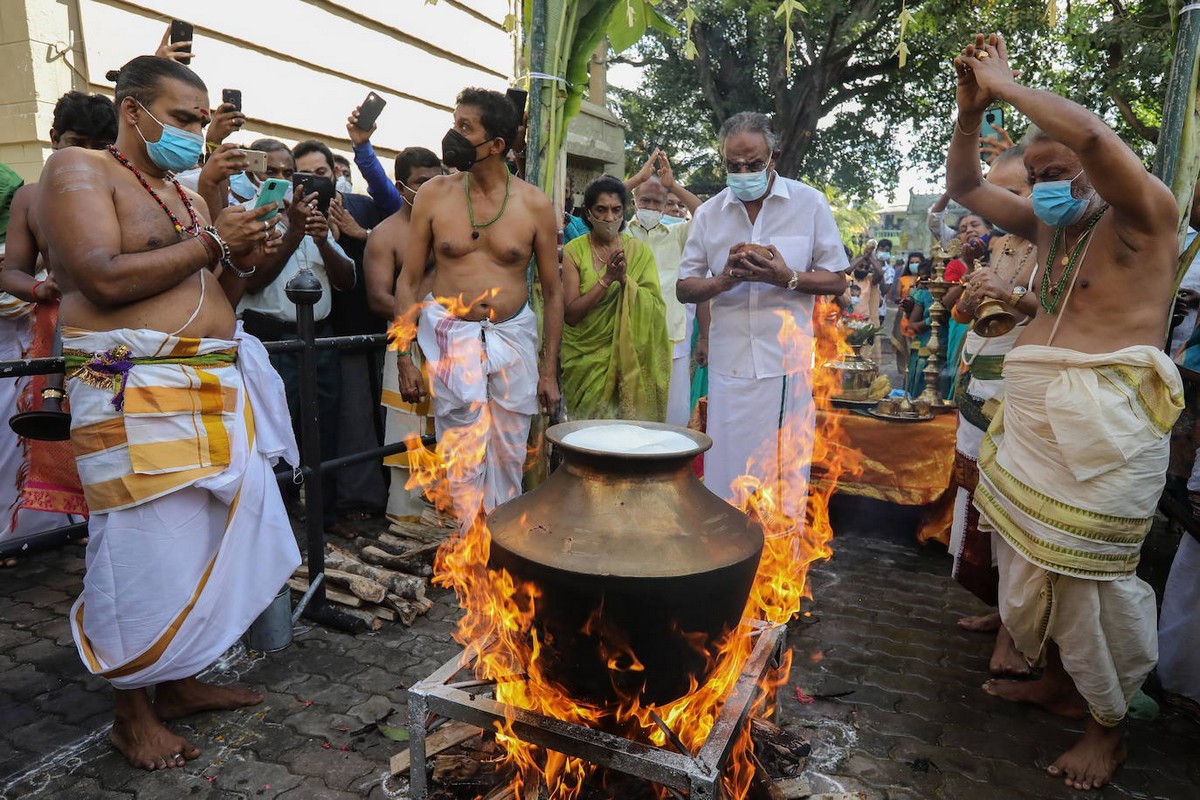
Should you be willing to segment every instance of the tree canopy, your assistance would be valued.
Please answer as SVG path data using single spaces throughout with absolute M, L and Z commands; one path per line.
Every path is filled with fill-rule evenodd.
M 617 110 L 627 124 L 627 148 L 631 165 L 644 159 L 645 148 L 661 147 L 675 156 L 681 171 L 693 185 L 720 184 L 721 174 L 714 146 L 719 122 L 742 109 L 771 113 L 781 140 L 780 172 L 863 199 L 893 185 L 902 165 L 941 170 L 954 113 L 954 80 L 950 61 L 975 32 L 1004 32 L 1021 81 L 1065 95 L 1102 115 L 1144 157 L 1152 152 L 1160 119 L 1165 79 L 1170 67 L 1173 11 L 1161 1 L 1075 0 L 1051 28 L 1045 0 L 983 0 L 801 0 L 805 10 L 792 13 L 791 71 L 785 53 L 785 29 L 775 0 L 664 0 L 657 9 L 686 30 L 689 6 L 695 14 L 690 40 L 656 33 L 641 40 L 622 60 L 643 67 L 643 82 L 637 91 L 617 91 Z M 900 14 L 912 14 L 904 35 L 907 63 L 900 68 Z M 1015 136 L 1023 130 L 1024 120 L 1010 120 Z

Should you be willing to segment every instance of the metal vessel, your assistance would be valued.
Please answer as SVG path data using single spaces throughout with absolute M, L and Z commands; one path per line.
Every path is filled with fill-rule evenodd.
M 755 522 L 705 488 L 690 469 L 693 458 L 713 445 L 705 434 L 658 423 L 632 423 L 649 429 L 677 431 L 694 443 L 688 450 L 669 454 L 619 453 L 564 444 L 564 438 L 583 427 L 632 424 L 607 420 L 563 423 L 550 428 L 546 434 L 563 456 L 563 464 L 538 488 L 494 510 L 488 519 L 492 539 L 489 568 L 508 570 L 516 579 L 534 582 L 541 593 L 535 602 L 534 628 L 541 644 L 540 661 L 548 676 L 581 701 L 603 706 L 638 695 L 643 703 L 662 704 L 683 696 L 705 680 L 721 640 L 740 623 L 762 550 L 764 534 Z

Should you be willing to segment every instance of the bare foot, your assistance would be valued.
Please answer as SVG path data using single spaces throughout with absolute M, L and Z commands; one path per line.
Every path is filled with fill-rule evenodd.
M 1123 739 L 1123 731 L 1119 728 L 1106 728 L 1091 718 L 1081 739 L 1046 770 L 1052 777 L 1063 777 L 1065 786 L 1080 790 L 1091 790 L 1100 788 L 1109 782 L 1118 767 L 1125 759 L 1127 754 Z
M 243 707 L 258 705 L 263 701 L 263 695 L 241 686 L 222 687 L 204 683 L 194 678 L 188 678 L 183 680 L 167 682 L 157 685 L 154 709 L 159 719 L 167 721 L 209 710 L 231 710 Z
M 1031 704 L 1057 715 L 1073 719 L 1079 719 L 1089 714 L 1086 703 L 1071 684 L 1067 684 L 1045 677 L 1032 681 L 1008 680 L 993 679 L 984 683 L 982 688 L 989 695 L 1014 702 Z
M 109 737 L 111 742 L 126 758 L 133 767 L 149 771 L 181 767 L 200 755 L 200 750 L 183 738 L 170 732 L 155 715 L 145 689 L 129 691 L 118 691 L 115 718 Z
M 990 660 L 989 669 L 992 675 L 1001 676 L 1029 676 L 1030 670 L 1027 661 L 1017 648 L 1013 639 L 1006 627 L 1001 626 L 997 634 L 994 650 Z
M 994 612 L 986 615 L 974 616 L 966 616 L 959 619 L 957 623 L 961 629 L 973 632 L 994 632 L 1000 629 L 1001 625 L 1001 620 L 999 612 Z

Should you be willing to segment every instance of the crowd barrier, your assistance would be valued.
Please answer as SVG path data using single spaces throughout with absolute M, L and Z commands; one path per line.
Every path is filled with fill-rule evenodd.
M 316 355 L 318 350 L 356 352 L 385 349 L 387 334 L 367 334 L 316 338 L 313 309 L 323 292 L 320 282 L 310 270 L 303 269 L 286 284 L 287 297 L 297 306 L 297 340 L 263 343 L 269 353 L 298 353 L 300 365 L 299 473 L 308 490 L 303 493 L 305 520 L 305 543 L 311 588 L 305 598 L 304 617 L 340 630 L 357 631 L 365 628 L 365 622 L 346 614 L 327 602 L 324 581 L 316 578 L 324 573 L 325 533 L 323 527 L 323 494 L 320 488 L 324 475 L 360 463 L 377 460 L 406 451 L 404 442 L 388 444 L 322 462 L 320 456 L 319 408 L 316 381 Z M 10 542 L 0 541 L 0 558 L 55 546 L 87 535 L 87 523 L 74 523 Z M 64 363 L 61 357 L 0 361 L 0 380 L 64 372 Z M 294 480 L 294 471 L 288 466 L 275 471 L 279 483 Z M 424 437 L 423 445 L 434 445 L 433 437 Z M 8 409 L 9 415 L 15 414 L 17 409 Z

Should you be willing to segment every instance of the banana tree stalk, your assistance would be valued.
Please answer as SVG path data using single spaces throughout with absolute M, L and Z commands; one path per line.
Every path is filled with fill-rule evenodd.
M 1200 7 L 1190 3 L 1181 11 L 1174 55 L 1164 106 L 1164 114 L 1154 172 L 1175 194 L 1179 210 L 1178 229 L 1181 245 L 1187 230 L 1191 204 L 1200 170 L 1200 145 L 1198 121 L 1197 93 L 1200 62 Z M 1177 268 L 1176 285 L 1177 290 L 1190 265 L 1189 253 L 1184 253 Z

